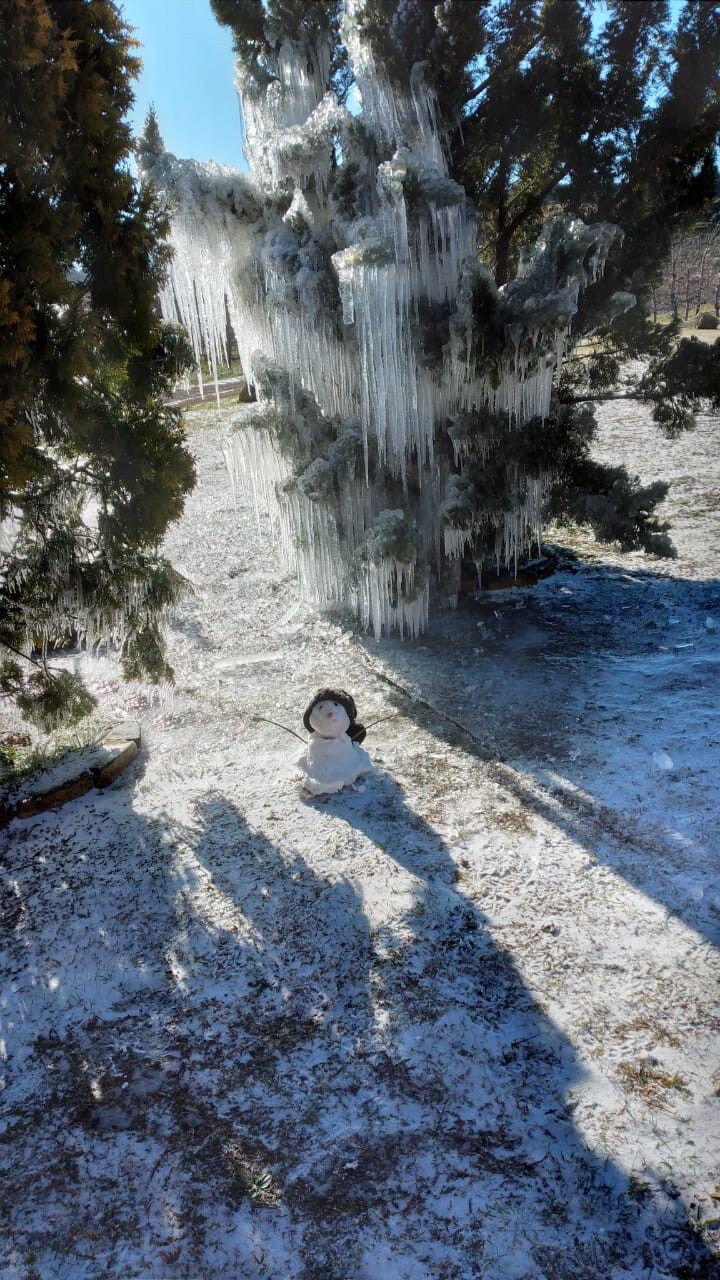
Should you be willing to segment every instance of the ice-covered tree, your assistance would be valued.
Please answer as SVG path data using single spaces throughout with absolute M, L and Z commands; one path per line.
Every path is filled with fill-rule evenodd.
M 654 304 L 674 243 L 691 229 L 710 220 L 717 196 L 717 149 L 720 126 L 720 8 L 714 4 L 687 4 L 672 16 L 668 5 L 651 0 L 612 0 L 608 4 L 571 0 L 500 0 L 494 5 L 456 7 L 466 50 L 471 47 L 470 10 L 482 11 L 482 39 L 474 43 L 480 60 L 462 99 L 462 130 L 454 134 L 453 159 L 457 175 L 479 206 L 482 254 L 500 285 L 510 277 L 522 248 L 538 235 L 548 210 L 585 212 L 623 227 L 601 279 L 581 296 L 557 390 L 559 480 L 550 496 L 552 509 L 592 523 L 600 537 L 617 538 L 626 548 L 671 549 L 654 535 L 652 511 L 665 487 L 658 485 L 643 488 L 616 467 L 604 467 L 590 459 L 588 449 L 594 427 L 590 404 L 604 395 L 614 396 L 621 360 L 640 357 L 648 362 L 644 374 L 623 394 L 638 395 L 650 404 L 656 423 L 671 435 L 689 427 L 703 397 L 720 407 L 720 350 L 686 340 L 677 345 L 677 326 L 659 328 L 652 323 Z M 606 307 L 616 289 L 630 290 L 637 304 L 608 325 Z
M 0 7 L 0 568 L 0 687 L 43 727 L 85 713 L 93 702 L 77 676 L 52 670 L 45 654 L 57 637 L 116 638 L 127 674 L 157 679 L 169 674 L 162 652 L 160 619 L 176 595 L 181 581 L 157 550 L 168 523 L 179 515 L 194 474 L 177 413 L 164 408 L 168 390 L 191 358 L 184 335 L 159 320 L 155 299 L 167 264 L 166 226 L 150 189 L 140 190 L 127 168 L 133 142 L 125 116 L 132 100 L 131 82 L 138 69 L 129 31 L 111 0 L 6 0 Z
M 653 183 L 661 184 L 678 219 L 703 185 L 716 120 L 672 134 L 666 98 L 676 105 L 697 53 L 701 23 L 687 24 L 684 54 L 673 57 L 663 4 L 610 4 L 602 35 L 593 35 L 590 4 L 401 0 L 212 0 L 217 17 L 233 28 L 249 175 L 144 150 L 143 174 L 169 201 L 176 258 L 161 302 L 166 315 L 187 325 L 198 357 L 204 351 L 213 367 L 224 358 L 227 315 L 258 403 L 229 433 L 227 455 L 233 477 L 248 480 L 260 503 L 269 505 L 287 557 L 315 600 L 350 604 L 366 625 L 418 633 L 426 624 L 429 601 L 454 599 L 462 556 L 513 563 L 539 536 L 547 510 L 571 510 L 622 543 L 667 552 L 668 541 L 652 514 L 663 487 L 642 488 L 619 468 L 604 472 L 589 458 L 594 422 L 580 377 L 563 377 L 563 361 L 580 338 L 622 329 L 630 346 L 645 279 L 662 256 Z M 616 220 L 592 213 L 621 185 L 637 234 L 629 256 Z M 589 349 L 589 382 L 596 389 L 617 370 L 605 348 Z M 636 194 L 623 168 L 633 154 L 635 134 L 644 136 L 642 193 Z M 704 79 L 693 88 L 696 109 L 718 94 L 696 57 Z M 544 217 L 551 194 L 564 207 L 557 217 Z M 664 142 L 653 141 L 664 111 Z M 592 221 L 576 216 L 587 205 Z

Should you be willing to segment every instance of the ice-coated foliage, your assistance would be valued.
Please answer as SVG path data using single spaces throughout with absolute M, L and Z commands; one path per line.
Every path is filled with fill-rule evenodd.
M 462 554 L 488 552 L 511 564 L 538 535 L 551 472 L 524 462 L 512 439 L 529 424 L 546 420 L 566 338 L 582 290 L 598 278 L 618 229 L 565 217 L 549 221 L 536 245 L 525 252 L 516 279 L 500 290 L 477 257 L 477 214 L 461 186 L 447 175 L 446 146 L 428 65 L 418 59 L 402 84 L 383 63 L 366 35 L 361 0 L 345 0 L 340 33 L 361 104 L 359 115 L 350 114 L 333 90 L 334 45 L 320 5 L 307 6 L 319 21 L 276 32 L 269 6 L 263 38 L 239 50 L 238 75 L 249 175 L 147 152 L 141 158 L 144 175 L 168 197 L 175 257 L 162 301 L 164 315 L 187 326 L 198 360 L 205 353 L 213 370 L 226 358 L 227 317 L 237 340 L 246 379 L 259 398 L 257 410 L 238 419 L 227 440 L 226 454 L 233 482 L 249 485 L 259 511 L 269 508 L 284 554 L 315 601 L 348 605 L 378 634 L 385 628 L 415 635 L 426 627 L 430 595 L 452 603 Z M 633 304 L 631 295 L 616 295 L 612 306 L 619 312 Z M 412 23 L 412 4 L 397 9 L 396 21 Z

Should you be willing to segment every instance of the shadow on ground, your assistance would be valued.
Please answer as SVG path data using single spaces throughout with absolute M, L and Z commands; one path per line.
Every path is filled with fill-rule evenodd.
M 527 811 L 551 823 L 716 945 L 720 942 L 720 901 L 713 898 L 718 852 L 717 768 L 720 715 L 715 694 L 720 670 L 720 581 L 676 579 L 649 572 L 596 564 L 572 574 L 562 572 L 532 591 L 485 594 L 456 612 L 434 618 L 430 634 L 413 644 L 391 639 L 360 641 L 371 669 L 386 685 L 389 700 L 399 712 L 456 750 L 482 762 L 490 778 Z
M 366 791 L 305 806 L 315 837 L 345 849 L 319 873 L 293 845 L 280 849 L 222 794 L 210 795 L 185 823 L 169 814 L 150 822 L 134 811 L 131 784 L 95 798 L 83 817 L 94 832 L 95 854 L 48 818 L 11 833 L 2 858 L 19 907 L 5 937 L 6 1115 L 1 1144 L 6 1217 L 4 1275 L 21 1278 L 91 1275 L 259 1280 L 373 1280 L 404 1274 L 416 1279 L 603 1280 L 627 1274 L 711 1278 L 714 1265 L 670 1184 L 653 1194 L 586 1147 L 563 1099 L 581 1070 L 570 1044 L 534 1003 L 508 954 L 492 940 L 483 914 L 460 893 L 450 852 L 389 777 L 378 776 Z M 381 855 L 366 876 L 359 862 L 368 840 Z

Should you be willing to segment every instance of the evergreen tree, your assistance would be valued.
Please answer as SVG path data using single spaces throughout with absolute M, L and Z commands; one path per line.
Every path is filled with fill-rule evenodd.
M 659 332 L 651 322 L 651 296 L 667 260 L 673 235 L 693 225 L 714 199 L 717 180 L 715 157 L 720 121 L 720 12 L 715 4 L 688 4 L 673 29 L 667 4 L 649 0 L 614 0 L 608 5 L 567 0 L 503 0 L 490 5 L 451 2 L 443 5 L 443 43 L 423 35 L 437 69 L 435 81 L 450 129 L 454 173 L 474 200 L 481 214 L 479 250 L 500 287 L 512 277 L 522 250 L 539 235 L 548 210 L 585 214 L 620 225 L 624 238 L 614 246 L 605 273 L 581 298 L 557 392 L 554 428 L 570 433 L 554 447 L 564 467 L 550 499 L 550 509 L 592 523 L 598 536 L 661 553 L 673 550 L 651 515 L 666 491 L 659 483 L 642 488 L 617 467 L 604 467 L 589 460 L 594 425 L 586 407 L 615 383 L 623 357 L 650 357 L 650 368 L 638 383 L 637 393 L 651 404 L 656 422 L 671 433 L 690 427 L 702 397 L 720 404 L 720 352 L 684 339 L 677 352 L 677 327 Z M 381 53 L 392 38 L 394 13 L 414 7 L 384 0 L 365 7 L 376 15 L 373 29 Z M 633 294 L 638 304 L 621 316 L 608 315 L 609 298 L 624 290 Z M 463 66 L 453 62 L 447 95 L 448 48 L 462 50 Z M 429 21 L 425 7 L 416 4 L 415 16 Z M 396 55 L 395 66 L 402 75 L 402 58 Z
M 651 360 L 637 392 L 652 401 L 657 422 L 669 432 L 687 427 L 700 394 L 718 401 L 718 350 L 677 343 L 675 330 L 649 324 L 648 301 L 674 233 L 695 217 L 713 189 L 719 112 L 720 16 L 716 5 L 688 5 L 672 31 L 666 4 L 559 0 L 447 0 L 435 6 L 422 0 L 212 0 L 217 17 L 233 29 L 250 176 L 152 153 L 143 172 L 168 197 L 177 264 L 162 301 L 167 315 L 182 320 L 213 361 L 221 355 L 226 307 L 260 405 L 234 432 L 237 473 L 254 472 L 263 500 L 276 498 L 278 531 L 304 582 L 320 601 L 342 599 L 374 626 L 423 627 L 429 594 L 453 596 L 461 555 L 512 562 L 534 541 L 548 512 L 571 514 L 622 545 L 672 555 L 672 545 L 653 512 L 666 490 L 592 461 L 593 401 L 616 381 L 621 357 L 640 354 Z
M 193 463 L 185 448 L 178 414 L 163 405 L 169 389 L 190 358 L 184 335 L 159 320 L 155 299 L 167 265 L 167 224 L 149 190 L 139 190 L 127 167 L 133 140 L 124 118 L 132 100 L 131 82 L 138 69 L 129 32 L 112 0 L 6 0 L 0 8 L 0 557 L 0 641 L 2 690 L 16 697 L 23 711 L 47 729 L 55 720 L 83 715 L 93 703 L 78 677 L 53 671 L 47 661 L 48 646 L 69 632 L 92 640 L 111 637 L 121 644 L 125 674 L 158 680 L 171 674 L 163 656 L 159 626 L 164 611 L 176 598 L 182 581 L 156 550 L 169 523 L 178 517 L 194 478 Z
M 649 0 L 615 0 L 604 6 L 569 0 L 502 0 L 496 7 L 470 6 L 484 11 L 487 25 L 479 87 L 476 82 L 454 142 L 457 173 L 481 209 L 481 251 L 500 285 L 508 279 L 523 247 L 538 234 L 549 203 L 556 211 L 586 212 L 621 226 L 624 239 L 613 248 L 603 277 L 584 293 L 572 327 L 571 343 L 557 391 L 555 429 L 567 434 L 555 444 L 564 464 L 549 509 L 591 523 L 600 538 L 617 539 L 623 547 L 673 553 L 651 514 L 667 490 L 658 483 L 642 488 L 620 468 L 602 466 L 589 458 L 595 423 L 587 408 L 615 385 L 623 358 L 645 358 L 650 362 L 635 392 L 652 406 L 654 421 L 670 435 L 691 427 L 702 398 L 720 406 L 720 343 L 713 348 L 688 339 L 677 342 L 678 325 L 658 329 L 652 321 L 652 294 L 662 277 L 674 237 L 695 225 L 713 207 L 717 186 L 716 151 L 720 125 L 720 11 L 715 4 L 687 4 L 673 29 L 667 4 Z M 616 290 L 632 292 L 638 304 L 619 317 L 608 316 L 609 299 Z M 455 17 L 470 37 L 467 6 L 454 6 Z

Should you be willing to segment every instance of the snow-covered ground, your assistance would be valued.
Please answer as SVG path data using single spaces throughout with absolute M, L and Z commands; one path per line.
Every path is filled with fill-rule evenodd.
M 675 482 L 670 501 L 680 558 L 668 564 L 585 546 L 589 558 L 526 593 L 496 593 L 439 619 L 419 644 L 371 640 L 303 605 L 249 509 L 235 511 L 220 448 L 222 422 L 211 409 L 190 419 L 200 479 L 167 550 L 196 586 L 169 631 L 177 687 L 169 699 L 121 685 L 108 658 L 86 664 L 105 711 L 140 716 L 145 746 L 118 784 L 2 833 L 2 1272 L 10 1280 L 160 1280 L 655 1280 L 719 1275 L 711 1240 L 720 1225 L 718 1126 L 718 755 L 720 623 L 717 420 L 703 419 L 693 437 L 667 444 L 632 405 L 606 407 L 599 451 Z M 257 715 L 302 731 L 302 712 L 314 689 L 325 683 L 350 689 L 365 724 L 383 718 L 366 739 L 378 770 L 360 786 L 323 802 L 301 798 L 292 766 L 301 744 Z

